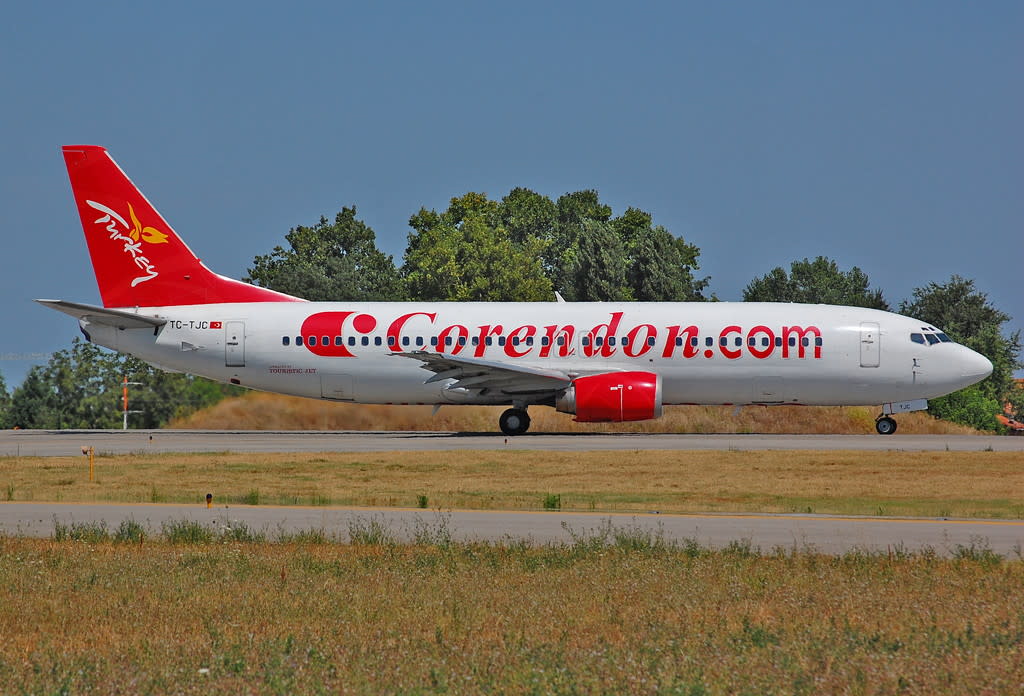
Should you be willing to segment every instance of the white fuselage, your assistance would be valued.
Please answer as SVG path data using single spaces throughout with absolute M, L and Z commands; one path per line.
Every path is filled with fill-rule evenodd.
M 95 343 L 134 355 L 157 366 L 262 390 L 318 398 L 366 403 L 436 404 L 459 403 L 501 404 L 542 402 L 493 390 L 484 392 L 450 388 L 452 380 L 432 380 L 419 361 L 395 353 L 423 351 L 560 371 L 572 377 L 608 372 L 642 370 L 662 376 L 664 404 L 758 404 L 869 405 L 936 397 L 976 382 L 992 368 L 986 359 L 955 342 L 913 342 L 910 334 L 938 330 L 913 319 L 878 310 L 820 305 L 761 303 L 357 303 L 260 302 L 156 307 L 125 310 L 168 320 L 161 328 L 118 329 L 82 319 L 82 328 Z

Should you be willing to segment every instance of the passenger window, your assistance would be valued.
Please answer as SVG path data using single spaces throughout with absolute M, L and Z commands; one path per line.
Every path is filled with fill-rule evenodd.
M 348 339 L 348 345 L 351 346 L 355 346 L 356 344 L 356 338 L 351 336 Z
M 550 342 L 548 336 L 544 336 L 542 337 L 541 338 L 541 345 L 544 346 L 548 346 Z
M 782 337 L 781 337 L 776 336 L 774 342 L 776 347 L 780 347 L 783 345 L 783 341 Z
M 791 347 L 795 347 L 796 345 L 796 338 L 794 337 L 790 337 L 788 341 L 789 346 Z
M 295 345 L 298 346 L 302 346 L 304 342 L 304 340 L 302 336 L 296 336 L 295 341 Z
M 696 347 L 698 344 L 698 338 L 696 337 L 691 337 L 690 341 L 691 345 L 692 346 Z
M 450 335 L 445 338 L 445 345 L 448 346 L 452 346 L 453 344 L 453 339 Z
M 806 337 L 802 337 L 801 342 L 802 346 L 807 347 L 810 345 L 810 339 Z
M 338 346 L 342 345 L 343 339 L 341 336 L 335 336 L 334 338 L 334 342 L 336 346 Z M 354 345 L 354 341 L 352 337 L 350 337 L 350 345 Z
M 743 342 L 741 337 L 736 337 L 734 341 L 734 345 L 737 347 L 741 347 Z
M 462 336 L 461 335 L 458 339 L 458 344 L 461 346 L 465 346 L 466 342 L 466 337 Z
M 422 347 L 424 344 L 424 340 L 422 336 L 417 336 L 415 339 L 415 343 L 417 347 Z
M 471 340 L 471 345 L 475 346 L 479 345 L 479 337 L 477 336 L 473 336 Z
M 676 337 L 675 345 L 677 346 L 681 346 L 683 345 L 683 341 L 682 337 Z
M 493 339 L 491 336 L 487 336 L 485 340 L 485 344 L 490 347 L 493 343 Z
M 652 347 L 654 346 L 656 341 L 655 337 L 651 336 L 649 336 L 647 340 L 647 344 Z
M 533 337 L 527 337 L 525 341 L 527 346 L 531 346 L 535 343 Z
M 616 337 L 612 336 L 611 335 L 608 339 L 608 345 L 611 346 L 615 346 L 616 344 Z
M 499 336 L 498 339 L 498 345 L 501 346 L 505 346 L 506 342 L 506 337 L 504 336 Z
M 722 346 L 726 346 L 728 345 L 728 341 L 726 337 L 722 336 L 721 338 L 720 336 L 720 345 Z
M 363 336 L 361 340 L 361 344 L 364 346 L 368 346 L 370 341 L 369 342 L 369 337 Z
M 751 346 L 756 346 L 756 338 L 751 336 L 752 337 L 748 337 L 748 345 Z
M 397 347 L 397 338 L 394 336 L 389 336 L 388 339 L 388 347 L 393 348 Z
M 290 337 L 286 336 L 282 337 L 282 345 L 285 346 L 289 346 L 290 344 Z
M 590 344 L 590 337 L 588 336 L 583 336 L 581 342 L 583 346 L 589 346 Z
M 308 340 L 308 345 L 312 346 L 316 346 L 317 344 L 317 337 L 315 336 L 310 336 Z
M 924 335 L 930 345 L 936 344 L 940 342 L 937 336 L 933 334 L 929 333 Z
M 377 346 L 381 346 L 382 344 L 382 339 L 380 336 L 376 336 L 375 338 L 374 336 L 374 345 Z
M 322 336 L 322 345 L 326 346 L 330 345 L 330 337 L 326 336 Z
M 823 345 L 823 339 L 820 337 L 816 337 L 815 340 L 815 346 L 820 347 Z
M 566 341 L 566 337 L 563 335 L 559 335 L 558 339 L 557 340 L 557 344 L 560 346 L 564 346 Z
M 705 342 L 707 347 L 709 347 L 713 346 L 714 342 L 714 338 L 709 336 L 708 338 L 707 336 Z
M 767 336 L 763 336 L 761 340 L 761 343 L 762 347 L 766 347 L 770 345 L 770 341 L 768 337 Z
M 434 336 L 433 335 L 430 339 L 430 345 L 434 347 L 438 346 L 438 337 Z
M 598 337 L 595 337 L 595 345 L 598 346 L 602 346 L 603 344 L 604 337 L 600 336 L 596 336 Z

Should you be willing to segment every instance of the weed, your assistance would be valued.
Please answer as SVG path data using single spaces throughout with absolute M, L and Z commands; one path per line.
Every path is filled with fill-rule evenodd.
M 214 531 L 195 520 L 184 519 L 164 522 L 161 526 L 162 535 L 172 544 L 207 544 L 212 542 L 215 537 Z
M 760 551 L 757 547 L 753 546 L 752 541 L 748 538 L 731 541 L 722 551 L 725 554 L 741 558 L 750 558 L 760 555 Z
M 314 493 L 311 498 L 311 505 L 316 506 L 329 506 L 333 503 L 331 497 L 320 493 Z
M 656 531 L 634 523 L 628 526 L 619 528 L 613 527 L 611 531 L 614 547 L 626 551 L 661 552 L 673 549 L 675 545 L 665 540 L 664 524 L 659 520 Z
M 244 522 L 239 520 L 234 520 L 224 524 L 219 531 L 218 536 L 219 540 L 225 542 L 252 543 L 264 543 L 266 540 L 266 533 L 255 531 Z
M 543 499 L 542 502 L 543 509 L 548 510 L 561 510 L 561 496 L 558 494 L 546 494 Z
M 6 501 L 13 501 L 15 493 L 15 487 L 13 483 L 9 483 L 6 488 Z
M 1002 556 L 991 549 L 986 538 L 972 536 L 968 545 L 958 544 L 952 550 L 953 557 L 958 560 L 975 562 L 985 567 L 991 568 L 999 565 L 1003 560 Z
M 244 495 L 243 495 L 239 501 L 242 504 L 256 506 L 260 504 L 260 493 L 258 489 L 251 489 Z
M 428 506 L 428 498 L 425 494 L 421 494 L 417 496 L 416 502 L 417 500 L 416 506 L 421 509 L 426 509 Z
M 88 543 L 99 543 L 110 540 L 110 534 L 105 521 L 72 523 L 63 525 L 54 515 L 54 533 L 53 537 L 55 541 L 80 541 Z
M 164 502 L 164 496 L 159 493 L 157 489 L 155 484 L 152 484 L 150 488 L 149 502 L 154 503 Z
M 120 543 L 141 543 L 146 535 L 144 527 L 139 523 L 131 519 L 126 519 L 121 521 L 113 536 L 114 541 Z
M 291 532 L 286 531 L 280 526 L 275 539 L 280 543 L 289 544 L 312 545 L 320 545 L 329 543 L 333 540 L 323 528 L 313 528 Z
M 419 546 L 433 546 L 447 550 L 452 544 L 452 531 L 450 526 L 451 514 L 442 514 L 439 510 L 435 516 L 434 525 L 418 516 L 416 516 L 412 535 L 413 543 Z
M 376 546 L 390 546 L 397 543 L 395 535 L 386 524 L 382 516 L 372 516 L 368 518 L 353 516 L 350 520 L 348 526 L 348 534 L 350 543 L 357 545 Z

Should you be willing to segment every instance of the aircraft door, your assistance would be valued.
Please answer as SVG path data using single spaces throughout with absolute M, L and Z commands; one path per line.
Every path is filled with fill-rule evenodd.
M 862 322 L 860 326 L 860 363 L 861 367 L 879 367 L 880 363 L 880 328 L 878 323 L 872 322 Z
M 231 367 L 240 367 L 245 366 L 245 331 L 244 322 L 238 321 L 230 321 L 224 323 L 225 329 L 225 365 Z

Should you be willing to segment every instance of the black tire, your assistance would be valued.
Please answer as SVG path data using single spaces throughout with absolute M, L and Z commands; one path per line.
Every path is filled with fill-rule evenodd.
M 883 417 L 876 420 L 876 431 L 881 435 L 890 435 L 896 432 L 897 428 L 897 424 L 895 420 L 889 417 Z
M 530 423 L 530 418 L 526 410 L 511 408 L 502 413 L 499 419 L 499 427 L 505 435 L 514 436 L 523 434 L 529 429 Z

